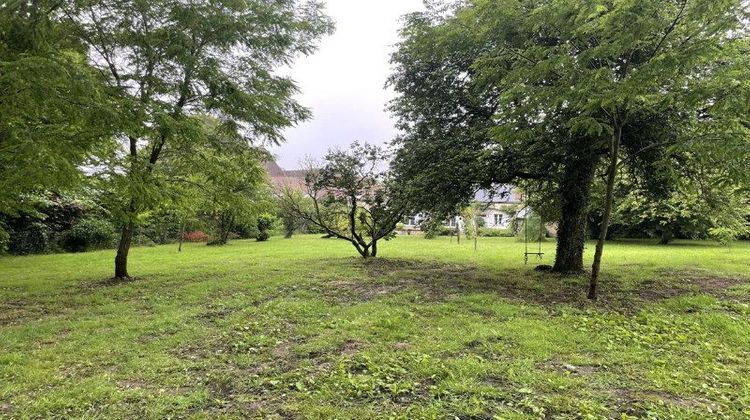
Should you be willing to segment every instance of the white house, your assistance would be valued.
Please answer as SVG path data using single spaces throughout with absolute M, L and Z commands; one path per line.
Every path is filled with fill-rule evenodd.
M 481 216 L 484 220 L 483 226 L 487 228 L 498 229 L 506 229 L 510 227 L 511 214 L 521 211 L 519 204 L 522 203 L 520 194 L 515 187 L 508 185 L 501 185 L 494 189 L 494 191 L 480 190 L 475 193 L 474 202 L 480 204 Z M 421 222 L 426 218 L 421 213 L 404 219 L 404 228 L 407 230 L 419 230 Z M 457 215 L 445 221 L 444 224 L 451 227 L 462 227 L 463 222 L 462 217 Z

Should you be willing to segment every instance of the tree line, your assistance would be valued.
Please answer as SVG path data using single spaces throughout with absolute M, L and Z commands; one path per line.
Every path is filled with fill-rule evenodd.
M 213 225 L 215 244 L 223 244 L 240 225 L 266 237 L 274 218 L 257 216 L 277 208 L 287 236 L 301 228 L 350 242 L 363 258 L 377 257 L 379 241 L 390 239 L 403 217 L 419 213 L 429 215 L 428 224 L 461 213 L 476 215 L 471 202 L 478 188 L 493 191 L 498 185 L 517 184 L 536 216 L 559 227 L 553 272 L 583 274 L 586 238 L 597 238 L 588 297 L 595 298 L 606 240 L 616 233 L 657 236 L 664 244 L 676 237 L 712 236 L 725 243 L 748 233 L 750 133 L 750 50 L 747 6 L 740 0 L 450 0 L 429 2 L 425 11 L 406 15 L 392 60 L 394 70 L 387 83 L 398 95 L 389 105 L 401 132 L 389 150 L 355 142 L 348 151 L 331 150 L 322 163 L 308 165 L 303 188 L 271 188 L 262 162 L 271 158 L 262 146 L 283 142 L 282 130 L 310 118 L 310 112 L 294 99 L 298 87 L 277 70 L 314 51 L 319 40 L 334 29 L 319 0 L 254 1 L 14 0 L 0 4 L 0 211 L 6 226 L 0 225 L 0 242 L 36 212 L 45 214 L 48 231 L 59 233 L 61 244 L 78 244 L 85 232 L 106 231 L 93 221 L 72 233 L 72 223 L 53 223 L 50 214 L 90 214 L 113 220 L 118 229 L 114 276 L 128 279 L 128 252 L 144 226 L 161 217 L 180 237 L 198 218 Z M 65 194 L 77 188 L 85 204 Z

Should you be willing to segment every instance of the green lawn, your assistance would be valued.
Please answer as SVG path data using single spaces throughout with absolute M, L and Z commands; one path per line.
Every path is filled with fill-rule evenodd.
M 130 272 L 139 277 L 129 283 L 110 282 L 113 252 L 0 258 L 0 417 L 118 417 L 437 418 L 633 418 L 742 418 L 750 415 L 750 243 L 724 248 L 709 243 L 683 242 L 666 247 L 638 242 L 613 243 L 606 248 L 600 300 L 595 305 L 585 300 L 586 279 L 551 276 L 523 266 L 523 244 L 504 238 L 480 240 L 478 253 L 469 244 L 404 236 L 381 246 L 381 259 L 363 263 L 347 243 L 308 236 L 287 240 L 275 237 L 268 243 L 237 241 L 222 249 L 190 244 L 182 254 L 173 246 L 133 249 Z M 545 243 L 549 265 L 555 244 Z

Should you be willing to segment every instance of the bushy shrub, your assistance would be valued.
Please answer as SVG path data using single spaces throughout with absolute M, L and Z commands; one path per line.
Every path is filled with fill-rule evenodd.
M 183 233 L 183 241 L 188 242 L 207 242 L 209 238 L 209 235 L 202 231 L 198 230 L 199 231 L 187 232 Z
M 61 248 L 68 252 L 83 252 L 96 249 L 104 249 L 112 246 L 115 239 L 115 232 L 113 227 L 109 222 L 99 219 L 84 219 L 79 221 L 70 229 L 62 233 L 58 242 Z
M 177 214 L 164 209 L 152 212 L 149 212 L 139 224 L 139 233 L 149 239 L 142 242 L 152 241 L 157 244 L 165 244 L 173 242 L 179 238 L 184 220 Z
M 43 223 L 30 223 L 25 229 L 11 232 L 9 245 L 8 248 L 10 253 L 21 255 L 44 253 L 49 251 L 49 240 L 47 228 Z
M 450 234 L 451 229 L 447 227 L 443 226 L 442 221 L 434 218 L 428 218 L 430 219 L 423 220 L 420 224 L 420 228 L 424 234 L 425 239 L 433 239 L 439 236 L 446 236 Z
M 515 233 L 510 229 L 500 229 L 484 228 L 480 228 L 479 233 L 479 237 L 514 237 Z
M 257 224 L 257 220 L 253 220 L 252 222 L 242 223 L 244 222 L 236 222 L 232 230 L 239 235 L 239 238 L 244 239 L 251 239 L 256 238 L 258 233 Z
M 257 222 L 258 233 L 256 237 L 256 241 L 266 241 L 270 238 L 270 234 L 269 230 L 273 227 L 276 219 L 273 215 L 269 214 L 264 214 L 259 216 Z

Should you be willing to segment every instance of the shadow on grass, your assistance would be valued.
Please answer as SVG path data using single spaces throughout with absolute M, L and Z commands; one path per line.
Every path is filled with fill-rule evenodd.
M 333 279 L 325 283 L 324 294 L 331 299 L 342 303 L 366 301 L 400 293 L 415 292 L 428 301 L 443 301 L 474 293 L 491 293 L 500 297 L 553 308 L 558 305 L 567 305 L 581 308 L 593 307 L 624 312 L 632 312 L 647 303 L 689 294 L 707 294 L 724 298 L 728 289 L 749 282 L 745 279 L 716 276 L 708 272 L 683 270 L 679 271 L 660 271 L 638 283 L 629 282 L 618 276 L 609 275 L 601 283 L 599 301 L 593 302 L 586 298 L 589 278 L 585 275 L 569 276 L 524 269 L 514 269 L 494 270 L 470 264 L 453 264 L 434 261 L 421 261 L 397 259 L 378 259 L 358 262 L 362 277 L 343 280 Z

